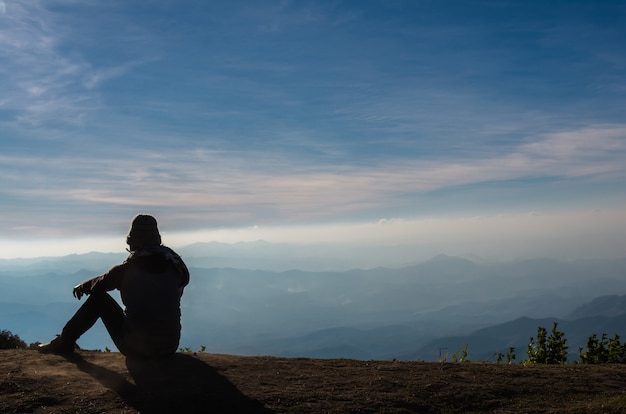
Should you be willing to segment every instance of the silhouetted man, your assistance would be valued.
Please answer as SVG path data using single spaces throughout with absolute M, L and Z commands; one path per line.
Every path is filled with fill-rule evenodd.
M 149 215 L 137 215 L 133 220 L 126 240 L 129 247 L 130 254 L 126 261 L 112 268 L 103 275 L 90 279 L 74 287 L 73 294 L 79 301 L 83 295 L 88 295 L 87 300 L 67 323 L 58 337 L 49 343 L 40 345 L 39 350 L 44 353 L 67 354 L 74 352 L 77 339 L 95 324 L 100 317 L 113 341 L 120 352 L 126 356 L 152 358 L 172 355 L 178 349 L 181 329 L 180 316 L 180 301 L 184 287 L 189 283 L 189 272 L 181 257 L 171 249 L 162 245 L 156 219 Z M 119 289 L 125 309 L 120 306 L 107 292 L 114 289 Z

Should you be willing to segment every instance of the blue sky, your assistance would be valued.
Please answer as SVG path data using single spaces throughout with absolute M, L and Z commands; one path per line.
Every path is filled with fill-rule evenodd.
M 0 0 L 0 195 L 0 257 L 60 254 L 94 250 L 121 251 L 130 220 L 137 212 L 153 213 L 159 220 L 166 244 L 178 245 L 214 240 L 229 242 L 260 239 L 283 242 L 416 244 L 451 254 L 593 256 L 626 254 L 626 3 L 619 1 L 172 1 Z

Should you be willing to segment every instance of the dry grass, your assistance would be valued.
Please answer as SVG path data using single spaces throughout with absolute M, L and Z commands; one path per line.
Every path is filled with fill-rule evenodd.
M 52 355 L 42 355 L 34 351 L 10 350 L 0 352 L 0 412 L 5 413 L 207 413 L 542 413 L 621 413 L 626 411 L 626 365 L 590 365 L 536 366 L 453 363 L 295 359 L 264 357 L 243 357 L 201 353 L 197 355 L 179 354 L 171 360 L 158 362 L 132 361 L 117 353 L 82 352 L 70 359 Z

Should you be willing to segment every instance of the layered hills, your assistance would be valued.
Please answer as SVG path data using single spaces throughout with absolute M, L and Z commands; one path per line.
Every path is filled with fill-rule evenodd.
M 315 255 L 315 250 L 298 251 L 264 243 L 233 246 L 211 244 L 195 245 L 180 250 L 191 270 L 191 282 L 183 297 L 183 333 L 181 344 L 182 349 L 246 356 L 269 355 L 284 357 L 423 360 L 438 361 L 442 348 L 451 354 L 466 345 L 471 359 L 486 360 L 515 346 L 518 360 L 525 358 L 524 351 L 530 337 L 536 335 L 538 325 L 550 329 L 555 321 L 565 334 L 573 360 L 578 349 L 591 334 L 623 335 L 623 304 L 626 287 L 626 259 L 566 262 L 544 259 L 491 263 L 441 255 L 424 262 L 398 267 L 376 267 L 361 269 L 323 270 L 323 258 Z M 90 277 L 100 274 L 124 259 L 124 255 L 92 253 L 56 258 L 2 260 L 0 272 L 0 328 L 17 334 L 28 343 L 49 340 L 58 332 L 80 303 L 71 296 L 72 287 Z M 98 324 L 78 341 L 83 349 L 116 350 L 103 327 Z M 318 261 L 317 270 L 278 269 L 281 250 L 293 266 Z M 234 265 L 240 257 L 241 267 L 210 267 L 217 263 Z

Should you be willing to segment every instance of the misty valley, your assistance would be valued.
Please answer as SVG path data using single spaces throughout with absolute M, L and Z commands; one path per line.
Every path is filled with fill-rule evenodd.
M 205 244 L 178 249 L 190 268 L 192 279 L 182 299 L 183 325 L 181 348 L 217 353 L 325 358 L 436 360 L 445 352 L 450 354 L 467 345 L 470 360 L 493 360 L 495 355 L 516 347 L 519 360 L 523 358 L 530 337 L 536 334 L 539 325 L 550 328 L 556 320 L 566 336 L 572 357 L 591 334 L 626 335 L 626 258 L 567 262 L 546 259 L 490 264 L 442 255 L 426 261 L 401 267 L 340 270 L 287 270 L 274 268 L 267 264 L 281 261 L 278 252 L 265 252 L 266 263 L 254 260 L 237 246 L 228 247 Z M 124 254 L 91 253 L 54 258 L 26 259 L 5 259 L 0 262 L 0 329 L 10 330 L 28 343 L 47 340 L 57 334 L 80 304 L 71 295 L 72 287 L 86 279 L 102 273 L 125 258 Z M 116 350 L 102 324 L 98 325 L 78 341 L 83 349 Z M 298 254 L 289 255 L 290 264 L 297 265 Z M 307 264 L 316 261 L 309 255 Z M 255 250 L 246 245 L 247 252 Z

